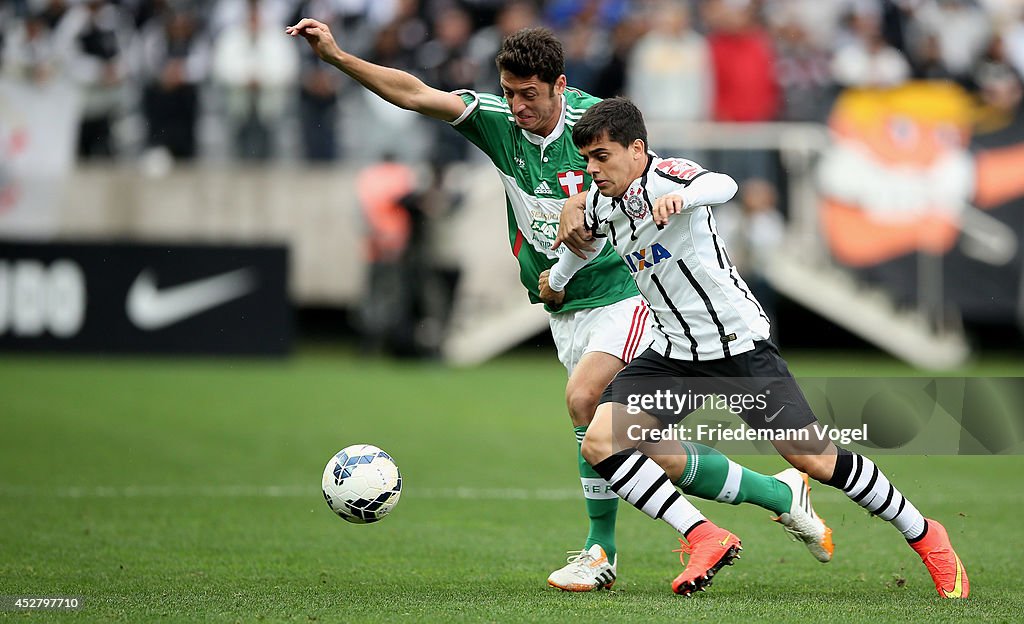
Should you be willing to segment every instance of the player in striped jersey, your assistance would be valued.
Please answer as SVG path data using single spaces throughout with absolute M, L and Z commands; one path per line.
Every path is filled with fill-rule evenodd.
M 565 85 L 563 49 L 555 37 L 544 29 L 526 29 L 506 39 L 497 59 L 504 97 L 468 91 L 451 93 L 433 89 L 405 72 L 368 63 L 339 49 L 326 25 L 308 18 L 285 31 L 294 36 L 304 36 L 319 56 L 392 104 L 447 122 L 488 155 L 497 170 L 506 194 L 510 246 L 520 266 L 521 280 L 534 303 L 539 303 L 538 276 L 555 264 L 559 255 L 551 249 L 563 204 L 576 198 L 582 204 L 589 181 L 582 158 L 572 144 L 571 130 L 586 109 L 599 100 Z M 558 307 L 547 307 L 559 358 L 570 374 L 565 396 L 577 438 L 577 462 L 591 527 L 582 551 L 571 551 L 566 565 L 548 576 L 549 584 L 565 590 L 588 591 L 612 585 L 617 571 L 615 532 L 618 497 L 578 452 L 602 391 L 617 372 L 649 343 L 648 310 L 622 261 L 610 248 L 577 274 Z M 819 561 L 828 561 L 832 554 L 830 531 L 814 513 L 808 498 L 808 487 L 795 469 L 771 477 L 749 471 L 708 446 L 694 444 L 687 455 L 668 455 L 661 459 L 687 494 L 734 504 L 749 502 L 773 511 L 789 532 L 794 532 Z
M 736 183 L 726 175 L 710 172 L 689 160 L 660 158 L 647 151 L 647 133 L 640 111 L 629 101 L 618 97 L 592 106 L 574 128 L 574 142 L 586 159 L 593 182 L 585 210 L 585 223 L 598 239 L 595 254 L 608 242 L 627 262 L 656 323 L 653 345 L 630 362 L 604 391 L 598 411 L 584 439 L 581 453 L 621 496 L 645 512 L 697 537 L 692 558 L 705 557 L 698 569 L 706 569 L 708 561 L 728 561 L 732 537 L 718 527 L 707 527 L 700 516 L 674 498 L 665 473 L 621 433 L 631 426 L 656 428 L 678 422 L 691 411 L 627 409 L 635 396 L 669 388 L 679 396 L 706 379 L 714 379 L 719 393 L 757 395 L 767 400 L 763 409 L 747 409 L 741 415 L 750 428 L 782 431 L 807 430 L 807 438 L 774 442 L 779 452 L 795 467 L 823 483 L 839 489 L 860 506 L 897 528 L 923 560 L 942 598 L 966 598 L 970 592 L 968 577 L 941 523 L 925 518 L 869 458 L 838 447 L 814 431 L 817 420 L 769 336 L 769 321 L 732 265 L 723 242 L 719 239 L 710 207 L 728 201 L 736 192 Z M 586 260 L 566 253 L 539 285 L 543 299 L 556 303 L 563 287 Z M 706 582 L 687 567 L 672 585 L 675 592 L 686 593 Z

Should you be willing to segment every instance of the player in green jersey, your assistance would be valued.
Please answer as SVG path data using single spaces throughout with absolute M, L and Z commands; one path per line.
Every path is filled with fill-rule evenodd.
M 547 29 L 527 29 L 506 38 L 496 60 L 503 96 L 464 91 L 448 92 L 433 89 L 406 72 L 369 63 L 340 49 L 326 24 L 307 18 L 286 29 L 287 35 L 304 37 L 318 56 L 392 104 L 449 123 L 490 157 L 505 188 L 509 241 L 520 268 L 520 278 L 533 303 L 539 303 L 539 278 L 556 263 L 559 254 L 552 250 L 563 206 L 581 206 L 591 182 L 585 163 L 572 142 L 572 126 L 598 99 L 566 86 L 562 45 Z M 592 420 L 602 391 L 622 367 L 649 344 L 648 308 L 635 287 L 627 266 L 609 248 L 574 276 L 558 309 L 547 307 L 559 358 L 569 372 L 565 398 L 579 444 Z M 743 468 L 709 447 L 691 444 L 687 453 L 662 454 L 655 458 L 686 494 L 731 503 L 749 502 L 773 511 L 777 520 L 819 554 L 827 529 L 807 503 L 807 485 L 801 474 L 791 469 L 771 478 Z M 548 584 L 569 591 L 592 591 L 615 582 L 617 558 L 614 535 L 618 496 L 578 453 L 577 460 L 591 528 L 582 551 L 571 551 L 567 565 L 549 575 Z M 817 528 L 813 535 L 794 528 L 813 524 Z M 820 561 L 831 557 L 831 538 L 826 556 L 818 555 Z

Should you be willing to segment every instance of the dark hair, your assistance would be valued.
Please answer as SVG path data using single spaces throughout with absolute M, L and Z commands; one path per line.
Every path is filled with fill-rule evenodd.
M 504 39 L 496 59 L 496 64 L 499 71 L 506 71 L 515 76 L 524 79 L 537 76 L 540 81 L 553 85 L 564 72 L 564 52 L 561 44 L 552 32 L 545 28 L 527 28 L 519 31 Z
M 642 140 L 646 147 L 648 143 L 646 126 L 641 111 L 629 100 L 620 96 L 601 101 L 589 108 L 575 125 L 572 136 L 575 146 L 581 149 L 597 141 L 606 133 L 610 140 L 626 147 L 638 139 Z

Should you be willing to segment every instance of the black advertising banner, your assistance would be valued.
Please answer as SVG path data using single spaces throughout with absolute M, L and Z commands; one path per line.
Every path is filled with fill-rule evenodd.
M 69 243 L 43 244 L 0 241 L 0 350 L 284 355 L 290 350 L 292 322 L 287 289 L 287 250 L 282 246 L 247 246 L 105 243 Z

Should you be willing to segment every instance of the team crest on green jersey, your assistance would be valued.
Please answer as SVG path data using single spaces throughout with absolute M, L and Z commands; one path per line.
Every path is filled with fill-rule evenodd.
M 553 242 L 557 234 L 559 223 L 559 218 L 555 215 L 545 215 L 534 212 L 531 224 L 531 230 L 537 233 L 546 241 Z

